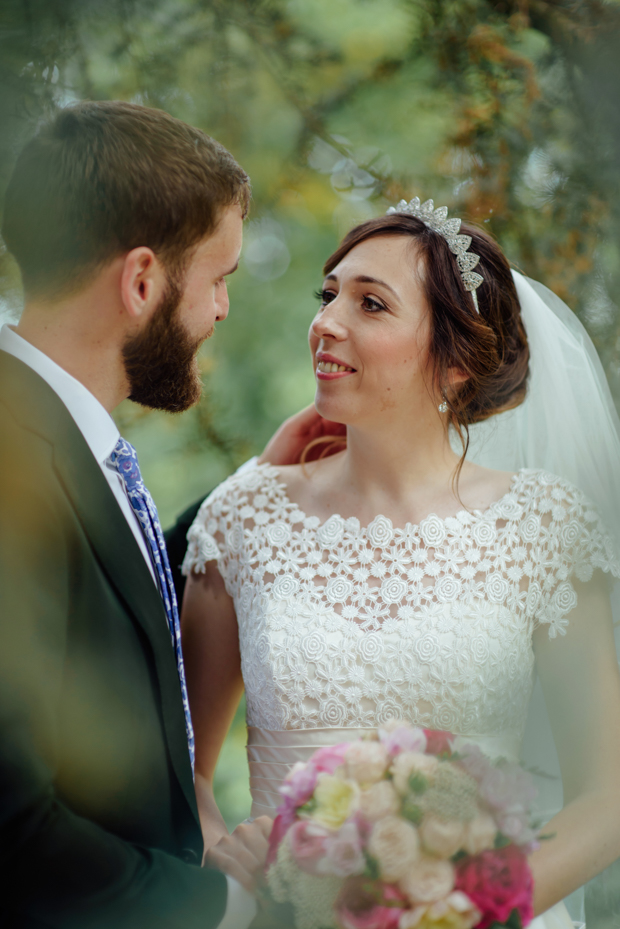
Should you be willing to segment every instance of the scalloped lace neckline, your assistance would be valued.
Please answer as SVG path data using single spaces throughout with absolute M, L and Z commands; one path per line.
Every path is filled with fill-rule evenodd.
M 512 475 L 508 490 L 500 497 L 483 510 L 476 509 L 471 511 L 462 509 L 452 516 L 440 517 L 434 512 L 430 513 L 417 523 L 407 522 L 404 527 L 394 526 L 391 519 L 378 513 L 366 526 L 361 526 L 359 519 L 355 517 L 344 517 L 337 513 L 333 513 L 324 520 L 313 514 L 306 513 L 295 501 L 291 500 L 286 483 L 280 478 L 277 467 L 267 462 L 257 467 L 265 469 L 265 476 L 270 479 L 273 485 L 281 495 L 287 508 L 299 516 L 294 522 L 312 523 L 312 528 L 318 530 L 333 520 L 338 520 L 361 533 L 366 533 L 377 519 L 387 520 L 393 532 L 409 533 L 418 531 L 428 520 L 436 520 L 446 527 L 456 522 L 462 525 L 469 524 L 475 520 L 487 521 L 494 511 L 501 508 L 502 504 L 515 493 L 519 480 L 523 478 L 528 469 L 521 468 Z

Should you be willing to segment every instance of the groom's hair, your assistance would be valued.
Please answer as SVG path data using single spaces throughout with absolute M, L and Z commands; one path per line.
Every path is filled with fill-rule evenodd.
M 7 246 L 19 264 L 26 294 L 30 297 L 56 298 L 79 291 L 97 271 L 116 257 L 140 245 L 153 249 L 171 276 L 180 275 L 193 247 L 215 230 L 223 209 L 238 203 L 245 217 L 250 199 L 249 177 L 222 145 L 201 131 L 159 110 L 118 101 L 83 102 L 62 110 L 43 126 L 20 154 L 7 189 L 2 231 Z

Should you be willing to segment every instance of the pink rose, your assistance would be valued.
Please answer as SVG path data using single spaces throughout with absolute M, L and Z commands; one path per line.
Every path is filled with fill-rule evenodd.
M 478 746 L 473 743 L 468 743 L 459 739 L 456 748 L 460 757 L 460 765 L 480 784 L 493 769 L 493 766 L 490 761 L 483 753 Z
M 300 820 L 295 823 L 289 831 L 287 837 L 294 860 L 301 870 L 311 874 L 320 874 L 320 865 L 326 854 L 326 843 L 331 833 L 326 827 L 310 820 Z
M 319 863 L 319 871 L 323 874 L 331 874 L 342 877 L 361 874 L 366 866 L 366 860 L 362 848 L 362 840 L 356 824 L 352 822 L 346 822 L 338 832 L 328 837 L 325 842 L 326 857 Z
M 290 801 L 294 807 L 300 806 L 309 800 L 313 793 L 317 782 L 317 770 L 311 762 L 306 764 L 298 761 L 289 772 L 279 788 L 279 792 L 285 799 Z
M 346 753 L 351 743 L 340 743 L 332 746 L 327 746 L 316 751 L 311 758 L 310 763 L 317 772 L 322 772 L 332 774 L 337 770 L 337 768 L 344 764 Z
M 534 831 L 529 827 L 527 813 L 509 813 L 508 815 L 498 817 L 498 826 L 503 835 L 518 845 L 529 845 L 535 841 L 536 835 Z
M 517 765 L 504 761 L 488 770 L 480 785 L 480 792 L 483 799 L 496 810 L 506 814 L 522 814 L 526 815 L 533 800 L 537 794 L 537 790 L 530 775 Z
M 398 929 L 400 917 L 407 901 L 396 887 L 360 877 L 348 879 L 344 886 L 336 904 L 336 912 L 339 924 L 344 929 Z
M 456 888 L 466 894 L 473 904 L 484 914 L 476 929 L 486 929 L 494 923 L 505 923 L 513 910 L 517 910 L 521 919 L 522 926 L 527 926 L 533 918 L 532 898 L 533 894 L 533 880 L 527 860 L 522 851 L 515 845 L 510 845 L 501 849 L 483 852 L 476 856 L 464 859 L 456 865 Z
M 424 753 L 426 749 L 426 737 L 423 730 L 418 728 L 412 728 L 410 725 L 401 723 L 395 727 L 389 727 L 380 729 L 380 738 L 383 745 L 391 756 L 399 755 L 403 751 Z
M 433 755 L 439 755 L 446 754 L 450 755 L 452 752 L 452 743 L 455 738 L 453 734 L 447 731 L 423 729 L 426 740 L 426 753 Z
M 275 817 L 269 839 L 269 845 L 265 865 L 266 870 L 276 861 L 278 848 L 282 840 L 295 820 L 294 811 L 293 818 L 289 819 L 289 815 L 280 813 Z

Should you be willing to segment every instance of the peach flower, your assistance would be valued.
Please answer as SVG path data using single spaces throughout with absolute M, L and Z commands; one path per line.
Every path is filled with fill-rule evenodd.
M 494 848 L 495 840 L 497 832 L 497 827 L 493 818 L 490 814 L 482 812 L 466 825 L 466 834 L 464 848 L 470 855 L 476 855 L 485 850 Z
M 368 843 L 368 851 L 377 861 L 381 876 L 385 881 L 392 882 L 398 881 L 413 868 L 419 856 L 419 841 L 417 831 L 413 825 L 396 816 L 387 816 L 374 824 Z
M 421 857 L 399 880 L 399 886 L 413 904 L 432 904 L 445 897 L 454 889 L 455 875 L 454 869 L 450 861 L 427 857 Z
M 435 756 L 426 755 L 418 752 L 402 752 L 395 758 L 391 767 L 394 785 L 398 792 L 404 795 L 410 792 L 409 781 L 411 775 L 420 774 L 431 783 L 439 763 Z
M 380 742 L 372 741 L 361 741 L 350 744 L 345 755 L 346 768 L 348 776 L 364 786 L 375 783 L 383 778 L 386 772 L 389 760 L 387 750 Z
M 386 780 L 381 780 L 360 793 L 360 811 L 368 821 L 373 822 L 386 816 L 398 813 L 400 808 L 400 800 L 390 781 Z
M 433 814 L 426 814 L 419 828 L 420 838 L 426 850 L 430 853 L 441 858 L 450 858 L 464 846 L 466 835 L 466 828 L 465 824 L 456 820 L 445 821 Z

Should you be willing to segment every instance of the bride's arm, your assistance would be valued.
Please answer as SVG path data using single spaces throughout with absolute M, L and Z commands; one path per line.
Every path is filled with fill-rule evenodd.
M 569 623 L 566 635 L 550 640 L 544 625 L 538 628 L 534 637 L 535 654 L 561 767 L 564 790 L 564 808 L 543 831 L 556 837 L 542 842 L 540 849 L 532 855 L 531 862 L 535 883 L 535 913 L 539 914 L 585 883 L 620 856 L 620 676 L 615 648 L 608 592 L 605 582 L 597 571 L 596 580 L 586 584 L 573 581 L 579 605 L 567 616 Z
M 215 560 L 206 564 L 205 573 L 191 573 L 186 585 L 181 616 L 183 650 L 190 706 L 195 734 L 196 760 L 196 793 L 205 851 L 229 833 L 213 796 L 213 778 L 218 757 L 243 691 L 237 623 L 233 602 L 226 590 Z

